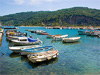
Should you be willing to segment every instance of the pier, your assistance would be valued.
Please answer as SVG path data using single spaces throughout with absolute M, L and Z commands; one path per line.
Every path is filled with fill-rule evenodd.
M 4 34 L 4 29 L 0 29 L 0 42 L 1 42 L 3 34 Z

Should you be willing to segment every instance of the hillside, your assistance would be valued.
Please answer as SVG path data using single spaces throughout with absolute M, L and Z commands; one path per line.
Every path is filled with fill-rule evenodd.
M 75 8 L 63 9 L 55 11 L 45 11 L 31 12 L 33 11 L 29 12 L 24 12 L 13 14 L 2 16 L 0 16 L 0 21 L 2 24 L 3 25 L 26 25 L 24 26 L 28 25 L 32 26 L 36 25 L 34 26 L 38 25 L 36 26 L 46 25 L 50 25 L 54 26 L 59 25 L 64 26 L 62 25 L 67 26 L 73 25 L 76 26 L 76 25 L 83 26 L 83 25 L 90 26 L 88 25 L 96 26 L 100 26 L 100 10 L 87 8 L 88 7 L 73 7 Z

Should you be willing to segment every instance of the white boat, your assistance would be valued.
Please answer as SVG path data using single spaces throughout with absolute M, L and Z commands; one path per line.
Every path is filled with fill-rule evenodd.
M 61 40 L 69 35 L 67 33 L 67 35 L 55 36 L 51 39 L 55 40 Z
M 39 45 L 31 45 L 27 46 L 18 46 L 10 47 L 8 48 L 14 52 L 18 53 L 19 51 L 20 53 L 22 49 L 26 49 L 31 48 L 42 47 Z
M 69 42 L 70 43 L 80 41 L 78 40 L 82 37 L 72 37 L 70 38 L 63 38 L 62 41 L 68 43 Z
M 27 55 L 28 58 L 31 62 L 36 63 L 50 60 L 57 57 L 59 55 L 59 51 L 58 50 L 55 50 L 51 51 L 43 52 L 35 54 L 31 54 Z
M 14 43 L 14 45 L 30 45 L 42 43 L 42 41 L 41 41 L 37 38 L 38 39 L 34 39 L 27 37 L 18 37 L 18 39 L 16 40 L 12 40 L 10 41 Z
M 22 36 L 9 36 L 5 38 L 10 41 L 12 40 L 16 40 L 20 37 L 24 37 Z

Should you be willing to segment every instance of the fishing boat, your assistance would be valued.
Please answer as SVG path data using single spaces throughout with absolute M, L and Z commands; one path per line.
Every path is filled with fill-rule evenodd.
M 55 36 L 51 39 L 56 40 L 57 40 L 61 41 L 63 37 L 64 38 L 68 36 L 68 34 L 64 35 L 58 36 Z
M 21 49 L 26 49 L 31 48 L 42 47 L 39 45 L 31 45 L 27 46 L 19 46 L 9 47 L 9 49 L 16 53 L 22 52 L 21 51 Z
M 35 54 L 31 54 L 27 55 L 28 58 L 31 62 L 36 63 L 50 60 L 55 58 L 59 55 L 59 51 L 58 50 L 55 50 L 51 51 L 43 52 Z
M 35 39 L 27 37 L 18 37 L 18 39 L 16 40 L 12 40 L 10 41 L 14 43 L 14 45 L 30 45 L 42 43 L 43 42 L 38 39 L 40 38 Z
M 53 46 L 45 46 L 41 47 L 33 48 L 26 49 L 22 49 L 21 51 L 21 55 L 22 55 L 35 54 L 35 53 L 47 51 L 51 50 L 55 47 Z
M 50 35 L 46 32 L 42 32 L 44 33 L 40 33 L 40 35 Z
M 16 31 L 7 31 L 6 34 L 7 38 L 9 36 L 19 36 L 24 35 L 22 36 L 27 36 L 27 33 L 23 33 Z
M 73 37 L 69 38 L 63 38 L 62 41 L 66 43 L 78 42 L 81 37 Z
M 59 35 L 47 35 L 47 38 L 51 38 L 55 36 L 61 36 L 61 34 L 57 34 Z

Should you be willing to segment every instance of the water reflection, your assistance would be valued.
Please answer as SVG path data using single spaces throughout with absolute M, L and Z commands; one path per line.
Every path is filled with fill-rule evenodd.
M 56 43 L 61 42 L 63 41 L 58 40 L 51 40 L 51 43 L 58 42 Z
M 78 44 L 82 41 L 80 40 L 81 41 L 70 43 L 65 43 L 63 42 L 64 45 L 69 45 Z
M 51 59 L 51 60 L 38 63 L 33 63 L 30 61 L 28 61 L 29 65 L 33 67 L 31 68 L 34 68 L 44 66 L 56 63 L 57 62 L 59 58 L 57 57 L 58 58 Z
M 28 62 L 29 61 L 27 57 L 28 56 L 21 56 L 21 62 Z
M 12 58 L 21 57 L 19 53 L 12 52 L 9 56 Z

